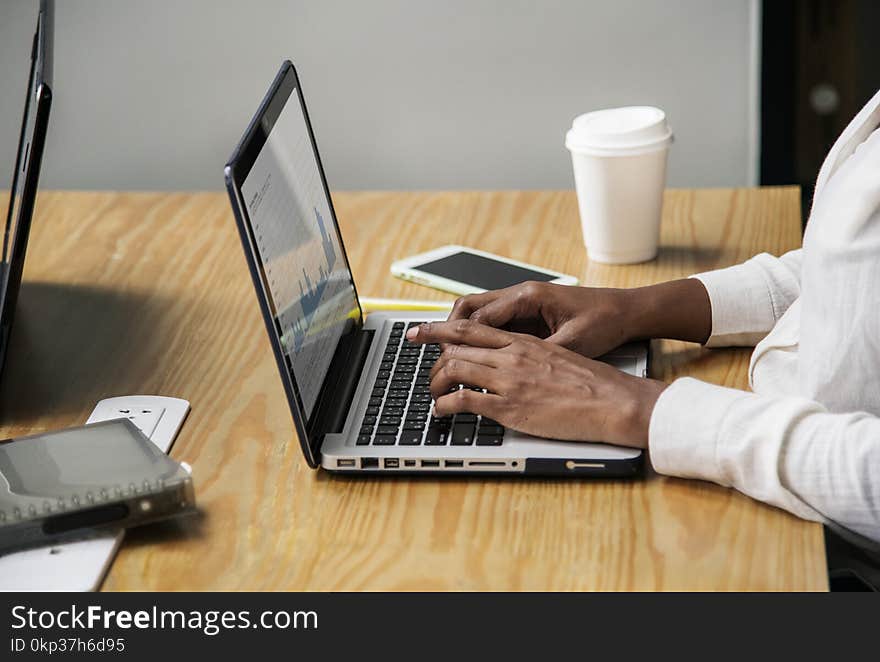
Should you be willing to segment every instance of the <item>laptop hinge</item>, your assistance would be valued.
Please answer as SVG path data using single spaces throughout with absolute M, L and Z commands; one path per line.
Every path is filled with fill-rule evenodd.
M 352 400 L 357 388 L 375 331 L 362 329 L 357 329 L 342 338 L 329 368 L 324 387 L 320 396 L 318 407 L 309 426 L 308 437 L 313 446 L 313 454 L 317 458 L 325 435 L 342 431 Z

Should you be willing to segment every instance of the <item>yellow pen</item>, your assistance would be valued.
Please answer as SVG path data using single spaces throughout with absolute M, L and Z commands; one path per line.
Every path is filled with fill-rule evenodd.
M 452 309 L 453 301 L 442 301 L 399 299 L 392 298 L 370 297 L 360 297 L 359 301 L 364 312 L 370 312 L 382 310 L 399 311 L 447 311 Z

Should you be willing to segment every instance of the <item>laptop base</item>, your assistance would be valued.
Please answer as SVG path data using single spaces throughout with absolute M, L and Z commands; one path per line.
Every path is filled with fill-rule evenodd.
M 427 441 L 416 445 L 358 445 L 360 425 L 370 404 L 374 380 L 382 367 L 383 353 L 395 327 L 421 321 L 445 319 L 445 313 L 398 313 L 376 312 L 367 317 L 364 327 L 373 331 L 374 338 L 341 433 L 326 435 L 321 448 L 321 466 L 329 472 L 352 474 L 397 474 L 420 475 L 431 474 L 590 477 L 622 478 L 641 475 L 644 462 L 642 450 L 605 444 L 549 440 L 510 430 L 505 431 L 502 444 L 497 446 L 465 445 L 427 445 Z M 647 343 L 625 346 L 602 359 L 629 373 L 643 377 L 647 375 L 648 356 Z

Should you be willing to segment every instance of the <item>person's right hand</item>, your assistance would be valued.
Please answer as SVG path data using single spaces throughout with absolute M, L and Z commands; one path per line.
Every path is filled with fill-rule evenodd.
M 497 328 L 534 335 L 589 357 L 599 356 L 634 338 L 632 290 L 578 287 L 537 282 L 527 282 L 507 288 L 463 297 L 456 301 L 449 317 L 450 321 L 466 319 Z
M 449 320 L 469 319 L 492 327 L 534 335 L 591 358 L 600 356 L 627 342 L 653 338 L 668 338 L 704 343 L 711 333 L 711 303 L 706 289 L 698 279 L 688 278 L 632 289 L 597 288 L 568 286 L 536 282 L 527 282 L 508 288 L 463 297 L 457 300 L 449 316 Z

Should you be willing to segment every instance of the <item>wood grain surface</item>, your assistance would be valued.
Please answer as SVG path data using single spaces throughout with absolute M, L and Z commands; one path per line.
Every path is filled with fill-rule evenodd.
M 827 589 L 822 529 L 725 488 L 653 475 L 633 482 L 499 479 L 345 479 L 309 469 L 301 455 L 225 194 L 48 192 L 40 195 L 7 368 L 0 389 L 0 435 L 6 437 L 82 423 L 100 398 L 131 393 L 162 394 L 190 399 L 193 409 L 172 451 L 173 456 L 193 465 L 200 518 L 131 530 L 103 586 L 110 590 L 304 589 L 309 590 L 819 590 Z M 668 190 L 665 201 L 661 253 L 656 261 L 631 267 L 589 264 L 581 241 L 576 200 L 572 192 L 339 193 L 333 197 L 361 295 L 452 298 L 389 276 L 392 260 L 447 243 L 466 244 L 576 275 L 587 285 L 637 286 L 732 264 L 763 250 L 778 254 L 801 243 L 798 189 Z M 747 350 L 708 350 L 684 343 L 660 342 L 654 346 L 653 374 L 667 381 L 686 374 L 724 385 L 747 388 Z

